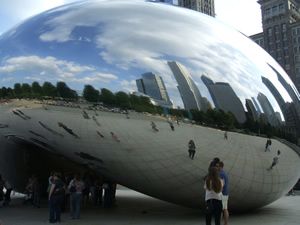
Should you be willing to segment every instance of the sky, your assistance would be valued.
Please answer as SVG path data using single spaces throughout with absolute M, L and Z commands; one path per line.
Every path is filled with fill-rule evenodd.
M 260 5 L 258 4 L 256 0 L 215 0 L 215 6 L 216 18 L 238 30 L 248 36 L 261 32 L 262 32 L 261 17 Z M 27 18 L 57 6 L 73 2 L 77 2 L 79 0 L 0 0 L 0 35 L 15 25 Z

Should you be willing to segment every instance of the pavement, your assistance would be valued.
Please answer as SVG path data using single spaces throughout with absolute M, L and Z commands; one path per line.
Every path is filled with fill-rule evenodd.
M 69 212 L 62 213 L 61 220 L 61 224 L 70 225 L 149 225 L 182 225 L 205 224 L 205 215 L 199 210 L 187 208 L 161 201 L 134 191 L 121 186 L 117 190 L 117 207 L 108 209 L 104 208 L 95 208 L 91 205 L 81 209 L 81 218 L 78 220 L 69 219 Z M 299 214 L 300 210 L 300 191 L 296 191 L 296 196 L 285 196 L 276 201 L 271 204 L 247 213 L 236 213 L 230 212 L 229 225 L 300 225 L 300 218 Z M 46 224 L 49 216 L 46 198 L 42 201 L 41 208 L 35 208 L 31 205 L 22 205 L 23 198 L 23 194 L 16 194 L 12 196 L 12 201 L 10 205 L 6 207 L 0 207 L 0 221 L 2 221 L 2 225 L 37 225 Z

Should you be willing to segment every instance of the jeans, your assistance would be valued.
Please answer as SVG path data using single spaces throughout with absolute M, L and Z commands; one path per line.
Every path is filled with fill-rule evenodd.
M 102 189 L 98 188 L 95 188 L 95 193 L 94 202 L 94 206 L 100 206 L 102 205 L 102 201 L 103 189 L 101 188 Z
M 63 195 L 61 194 L 57 195 L 52 195 L 49 201 L 49 211 L 50 215 L 49 222 L 54 223 L 55 221 L 59 221 L 62 219 L 60 218 L 61 212 L 61 206 L 63 199 Z
M 221 215 L 223 209 L 222 204 L 222 200 L 220 200 L 212 199 L 212 202 L 214 206 L 214 209 L 212 213 L 210 214 L 206 214 L 206 225 L 211 225 L 211 220 L 212 214 L 214 214 L 215 220 L 215 225 L 220 225 L 220 221 Z M 207 200 L 207 202 L 210 202 L 210 200 Z
M 80 217 L 80 209 L 81 203 L 83 196 L 84 195 L 80 192 L 75 192 L 70 195 L 70 217 L 73 218 L 79 219 Z

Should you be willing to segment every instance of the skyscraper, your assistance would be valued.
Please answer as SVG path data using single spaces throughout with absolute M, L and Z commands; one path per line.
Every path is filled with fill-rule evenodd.
M 283 68 L 290 77 L 299 92 L 300 92 L 300 22 L 300 14 L 299 10 L 300 4 L 300 0 L 259 0 L 258 2 L 261 6 L 263 32 L 250 36 L 253 40 L 267 51 Z
M 199 90 L 188 71 L 183 65 L 178 62 L 172 61 L 174 62 L 168 62 L 168 64 L 178 84 L 178 89 L 182 98 L 184 106 L 186 110 L 195 109 L 202 110 L 206 112 L 206 108 Z
M 142 79 L 137 79 L 136 81 L 137 87 L 139 92 L 143 93 L 153 98 L 153 99 L 166 101 L 170 102 L 170 101 L 164 82 L 161 76 L 158 76 L 158 75 L 151 72 L 146 73 L 142 74 Z
M 253 119 L 253 120 L 258 121 L 259 119 L 259 117 L 256 109 L 255 108 L 255 107 L 251 99 L 246 99 L 246 106 L 248 113 L 247 115 Z
M 222 82 L 218 82 L 214 83 L 212 79 L 208 76 L 203 74 L 201 77 L 201 79 L 206 86 L 209 91 L 215 105 L 216 109 L 221 109 L 226 112 L 230 111 L 231 112 L 235 115 L 236 119 L 241 123 L 245 122 L 246 118 L 245 110 L 244 109 L 242 104 L 240 100 L 230 85 L 230 84 Z
M 178 6 L 179 6 L 191 9 L 205 14 L 209 15 L 213 17 L 215 17 L 215 9 L 214 0 L 178 0 Z
M 258 100 L 264 112 L 264 114 L 267 118 L 270 124 L 274 126 L 279 126 L 280 124 L 280 120 L 279 122 L 276 114 L 271 104 L 266 96 L 260 92 L 257 97 Z

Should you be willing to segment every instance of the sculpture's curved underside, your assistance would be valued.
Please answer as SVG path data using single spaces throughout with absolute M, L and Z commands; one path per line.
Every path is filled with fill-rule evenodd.
M 275 126 L 299 121 L 299 94 L 283 69 L 264 51 L 245 36 L 212 18 L 193 11 L 167 5 L 140 1 L 91 1 L 73 4 L 50 10 L 29 19 L 11 29 L 0 37 L 0 77 L 4 86 L 32 81 L 64 81 L 73 89 L 83 89 L 83 84 L 88 83 L 98 88 L 104 87 L 113 91 L 137 91 L 135 80 L 141 78 L 141 74 L 152 72 L 162 77 L 170 98 L 176 106 L 188 106 L 192 104 L 205 111 L 209 105 L 225 111 L 232 111 L 239 122 L 245 122 L 246 114 L 258 118 L 263 114 L 270 123 Z M 230 198 L 229 207 L 233 210 L 246 210 L 262 206 L 274 201 L 286 193 L 299 177 L 299 157 L 291 148 L 274 139 L 271 152 L 264 152 L 266 139 L 260 137 L 230 133 L 228 140 L 223 140 L 223 132 L 211 128 L 181 124 L 172 131 L 165 119 L 131 112 L 129 120 L 124 114 L 100 111 L 87 111 L 91 119 L 83 119 L 82 109 L 58 106 L 46 106 L 47 110 L 38 103 L 22 101 L 0 106 L 0 138 L 1 142 L 0 157 L 0 170 L 15 171 L 22 175 L 22 163 L 27 163 L 20 153 L 26 148 L 36 148 L 37 161 L 43 162 L 45 156 L 51 162 L 51 152 L 79 165 L 85 164 L 91 169 L 128 187 L 160 199 L 190 207 L 199 207 L 204 204 L 204 178 L 210 161 L 215 157 L 219 157 L 224 163 L 229 179 Z M 197 151 L 193 161 L 188 157 L 187 144 L 192 138 L 195 142 Z M 280 162 L 272 171 L 267 171 L 278 149 L 282 150 Z M 151 130 L 150 121 L 156 122 L 159 132 L 155 133 Z M 112 138 L 111 132 L 118 136 L 119 142 Z M 293 117 L 289 112 L 289 107 L 293 107 Z M 11 175 L 17 185 L 17 176 Z M 91 117 L 96 118 L 100 126 Z

